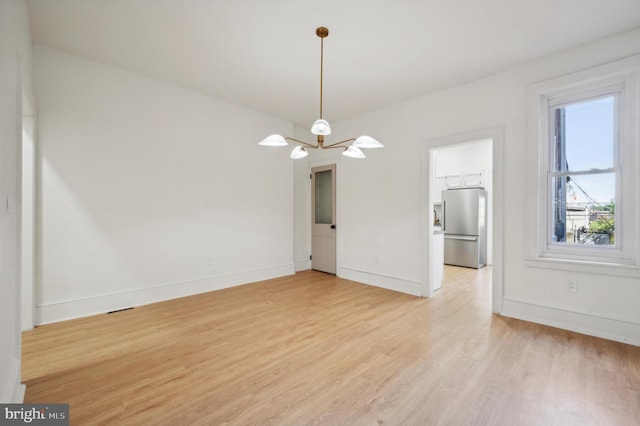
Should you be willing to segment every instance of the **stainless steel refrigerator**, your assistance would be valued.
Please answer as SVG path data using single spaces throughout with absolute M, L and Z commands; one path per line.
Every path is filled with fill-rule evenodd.
M 487 253 L 487 192 L 482 188 L 461 188 L 442 191 L 442 215 L 445 221 L 441 221 L 444 234 L 444 264 L 469 267 L 478 269 L 486 265 Z

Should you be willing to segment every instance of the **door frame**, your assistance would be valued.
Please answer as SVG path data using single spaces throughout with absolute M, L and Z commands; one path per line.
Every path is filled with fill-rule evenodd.
M 335 176 L 336 182 L 335 194 L 336 210 L 335 225 L 336 223 L 336 276 L 338 277 L 342 276 L 341 271 L 342 233 L 340 232 L 341 216 L 341 196 L 342 192 L 341 185 L 341 181 L 338 176 L 341 162 L 341 158 L 331 158 L 329 159 L 320 160 L 308 163 L 307 173 L 310 177 L 313 168 L 324 166 L 334 165 L 336 170 Z M 309 238 L 308 242 L 309 252 L 311 255 L 312 247 L 312 221 L 313 221 L 311 209 L 313 208 L 312 204 L 311 185 L 312 180 L 309 178 L 307 187 L 308 191 L 308 208 L 310 209 L 308 215 L 308 232 Z M 311 259 L 309 262 L 309 269 L 311 269 Z
M 37 302 L 39 298 L 38 259 L 39 243 L 39 210 L 38 206 L 39 194 L 39 186 L 38 181 L 39 175 L 38 146 L 36 136 L 36 117 L 33 99 L 23 90 L 22 131 L 22 142 L 19 148 L 21 152 L 19 179 L 20 179 L 20 195 L 22 204 L 20 229 L 21 249 L 20 279 L 21 283 L 21 327 L 22 331 L 32 330 L 37 323 Z M 23 178 L 24 161 L 29 161 L 31 173 L 26 182 Z M 31 144 L 31 158 L 23 158 L 25 151 L 25 143 Z M 25 221 L 23 216 L 27 209 L 30 210 L 31 217 L 29 221 Z M 27 142 L 24 139 L 24 133 L 31 139 Z
M 422 259 L 426 259 L 422 264 L 421 272 L 422 282 L 422 296 L 431 297 L 434 291 L 433 273 L 434 269 L 431 254 L 433 250 L 433 208 L 433 188 L 432 175 L 435 168 L 434 150 L 440 149 L 462 144 L 481 139 L 492 139 L 493 196 L 492 203 L 493 219 L 492 306 L 492 311 L 498 314 L 502 313 L 502 305 L 504 294 L 504 151 L 504 130 L 501 126 L 428 140 L 422 144 L 422 183 L 421 187 L 422 199 L 421 230 L 422 234 L 421 243 Z

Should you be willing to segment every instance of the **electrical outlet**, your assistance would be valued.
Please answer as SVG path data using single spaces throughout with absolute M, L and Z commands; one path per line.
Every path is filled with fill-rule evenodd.
M 577 291 L 577 281 L 575 280 L 569 280 L 567 283 L 567 291 L 570 292 L 576 293 Z

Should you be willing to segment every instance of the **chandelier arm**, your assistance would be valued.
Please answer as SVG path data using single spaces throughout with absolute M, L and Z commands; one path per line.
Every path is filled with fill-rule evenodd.
M 339 146 L 339 145 L 355 141 L 357 139 L 353 138 L 351 138 L 342 141 L 327 145 L 324 145 L 324 148 L 344 148 L 344 146 Z
M 318 145 L 314 145 L 297 139 L 289 137 L 285 137 L 285 141 L 286 140 L 298 143 L 310 148 L 315 149 L 319 148 L 318 147 Z

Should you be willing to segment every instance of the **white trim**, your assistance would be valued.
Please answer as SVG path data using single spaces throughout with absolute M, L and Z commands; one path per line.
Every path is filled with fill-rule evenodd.
M 350 280 L 365 284 L 387 289 L 416 296 L 421 296 L 422 288 L 421 282 L 411 281 L 399 278 L 372 273 L 348 267 L 340 267 L 338 276 L 341 278 Z
M 637 81 L 640 74 L 640 55 L 530 85 L 528 89 L 529 149 L 528 173 L 529 179 L 528 188 L 527 229 L 526 234 L 528 259 L 548 259 L 582 260 L 587 263 L 638 264 L 639 260 L 638 254 L 640 230 L 640 219 L 637 214 L 640 204 L 635 192 L 640 182 L 640 173 L 636 170 L 640 160 L 640 149 L 638 140 L 637 105 L 640 99 Z M 549 243 L 548 236 L 550 227 L 549 171 L 549 134 L 549 107 L 618 90 L 619 103 L 618 124 L 618 149 L 616 159 L 616 212 L 616 247 L 589 247 Z
M 552 94 L 540 96 L 546 110 L 546 119 L 541 127 L 545 129 L 545 133 L 538 136 L 544 156 L 540 172 L 546 174 L 545 185 L 545 190 L 540 201 L 545 211 L 540 240 L 544 245 L 539 248 L 542 257 L 554 257 L 581 258 L 588 260 L 624 259 L 625 254 L 621 248 L 621 243 L 626 237 L 619 232 L 614 246 L 592 246 L 569 244 L 562 242 L 551 242 L 551 235 L 554 221 L 553 217 L 552 198 L 553 188 L 552 183 L 554 178 L 571 177 L 584 175 L 613 174 L 615 183 L 614 196 L 617 206 L 615 214 L 615 222 L 621 230 L 629 226 L 620 221 L 620 210 L 625 207 L 620 204 L 621 197 L 620 189 L 621 185 L 620 150 L 621 138 L 620 125 L 626 110 L 621 104 L 624 98 L 625 84 L 629 87 L 629 82 L 619 80 L 625 76 L 615 79 L 611 85 L 595 82 L 583 87 L 576 88 L 570 95 L 564 95 L 558 98 Z M 604 98 L 611 96 L 614 100 L 613 107 L 615 112 L 614 116 L 613 161 L 612 167 L 605 169 L 573 170 L 562 172 L 555 171 L 551 165 L 553 145 L 551 139 L 554 132 L 553 117 L 557 108 Z
M 640 267 L 623 264 L 616 264 L 608 262 L 603 262 L 581 261 L 573 259 L 545 258 L 525 258 L 525 266 L 533 268 L 558 270 L 561 271 L 582 273 L 592 275 L 612 276 L 634 278 L 640 278 Z
M 575 88 L 591 83 L 599 81 L 606 81 L 617 75 L 623 75 L 637 70 L 640 66 L 640 55 L 636 55 L 621 60 L 617 60 L 606 64 L 593 67 L 589 69 L 538 82 L 530 85 L 530 89 L 540 92 L 552 92 L 558 96 L 566 95 L 575 91 Z
M 13 397 L 12 399 L 13 403 L 21 404 L 24 402 L 24 398 L 26 391 L 26 385 L 20 383 L 14 391 Z
M 420 220 L 421 244 L 422 258 L 427 260 L 421 270 L 421 295 L 429 297 L 433 294 L 434 285 L 431 272 L 434 268 L 430 254 L 432 250 L 433 240 L 433 219 L 431 206 L 433 202 L 433 196 L 431 186 L 431 172 L 433 168 L 433 151 L 445 147 L 467 144 L 475 141 L 492 139 L 492 167 L 493 171 L 492 204 L 493 237 L 492 270 L 492 311 L 498 314 L 502 312 L 502 300 L 504 293 L 504 154 L 504 128 L 500 126 L 490 128 L 478 130 L 446 137 L 429 140 L 423 143 L 422 162 L 422 182 L 421 187 L 422 197 Z
M 35 322 L 35 303 L 37 291 L 37 242 L 38 234 L 37 221 L 38 208 L 37 204 L 39 199 L 37 195 L 38 179 L 38 151 L 36 139 L 36 132 L 34 108 L 25 108 L 23 103 L 22 128 L 22 137 L 19 150 L 23 153 L 21 163 L 21 201 L 22 205 L 21 216 L 25 211 L 24 205 L 29 201 L 31 209 L 31 220 L 27 223 L 21 221 L 20 229 L 21 247 L 20 288 L 21 292 L 20 302 L 21 312 L 21 332 L 33 329 Z M 23 172 L 25 144 L 24 137 L 25 132 L 30 140 L 31 148 L 30 165 L 32 172 L 30 177 L 31 185 L 26 192 L 24 182 L 22 178 Z M 25 192 L 30 193 L 30 201 L 24 198 Z M 31 235 L 29 241 L 24 240 L 25 230 L 27 235 Z M 23 102 L 29 98 L 23 91 Z
M 434 266 L 431 260 L 433 249 L 434 215 L 430 206 L 434 205 L 434 200 L 432 192 L 433 185 L 431 181 L 432 175 L 435 175 L 435 164 L 433 151 L 428 142 L 422 144 L 422 171 L 421 175 L 420 192 L 422 194 L 420 206 L 420 246 L 422 255 L 422 259 L 429 259 L 425 262 L 420 262 L 421 290 L 420 294 L 424 297 L 432 297 L 436 288 L 435 279 Z
M 9 369 L 10 375 L 7 380 L 2 386 L 0 397 L 0 402 L 5 403 L 22 403 L 24 398 L 25 386 L 21 384 L 21 365 L 20 360 L 13 358 L 11 360 L 11 368 Z
M 519 319 L 585 334 L 638 346 L 640 346 L 640 324 L 613 318 L 595 315 L 591 313 L 576 311 L 574 307 L 570 309 L 559 306 L 545 306 L 522 299 L 505 297 L 503 303 L 503 316 Z
M 35 309 L 37 294 L 37 258 L 38 246 L 37 242 L 38 236 L 38 208 L 37 203 L 39 199 L 38 193 L 39 181 L 37 130 L 37 106 L 32 88 L 32 83 L 29 79 L 25 80 L 21 79 L 20 83 L 21 97 L 22 132 L 26 130 L 30 137 L 33 147 L 33 154 L 32 196 L 33 220 L 30 225 L 33 237 L 29 260 L 30 266 L 30 279 L 27 283 L 22 281 L 24 260 L 21 260 L 20 273 L 20 289 L 21 293 L 20 300 L 21 315 L 20 319 L 21 331 L 31 330 L 35 324 Z M 24 191 L 22 189 L 22 158 L 20 159 L 20 173 L 21 203 Z M 18 149 L 22 152 L 25 144 L 21 139 Z M 20 239 L 21 239 L 24 224 L 20 223 Z M 18 55 L 21 69 L 24 60 Z M 22 240 L 21 242 L 20 252 L 22 252 Z
M 504 250 L 505 244 L 504 240 L 505 234 L 504 228 L 505 218 L 505 131 L 504 127 L 498 127 L 491 130 L 493 142 L 493 209 L 493 252 L 492 275 L 492 312 L 499 314 L 503 311 L 504 285 L 504 269 L 505 261 Z
M 309 270 L 311 269 L 311 262 L 310 260 L 298 261 L 296 259 L 295 264 L 295 270 L 296 272 L 300 271 Z
M 39 324 L 44 324 L 93 315 L 130 307 L 139 306 L 222 289 L 250 283 L 294 274 L 295 270 L 293 263 L 252 270 L 248 270 L 235 273 L 201 278 L 183 282 L 168 283 L 150 287 L 126 290 L 87 297 L 47 302 L 37 307 Z

